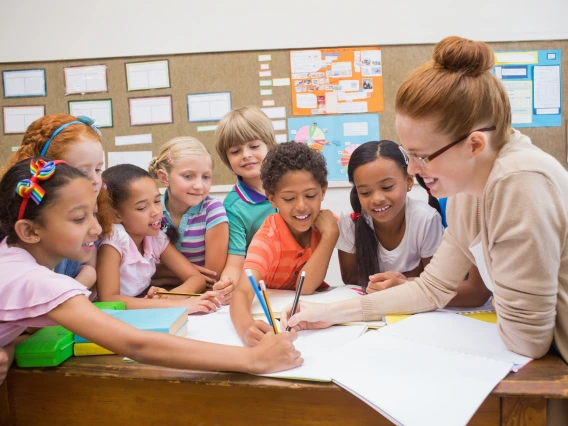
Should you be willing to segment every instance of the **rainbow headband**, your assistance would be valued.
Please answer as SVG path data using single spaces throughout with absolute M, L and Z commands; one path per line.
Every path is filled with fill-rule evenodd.
M 34 162 L 33 158 L 30 162 L 30 170 L 32 177 L 21 181 L 16 185 L 16 193 L 22 197 L 23 199 L 21 203 L 18 215 L 18 220 L 24 219 L 23 218 L 27 204 L 30 198 L 38 205 L 40 204 L 45 194 L 45 190 L 40 187 L 38 182 L 40 181 L 49 179 L 54 173 L 56 164 L 68 164 L 64 161 L 60 160 L 51 161 L 47 162 L 41 158 Z
M 71 125 L 78 124 L 82 124 L 87 125 L 97 132 L 99 136 L 103 136 L 100 131 L 95 124 L 95 120 L 89 117 L 85 116 L 78 116 L 76 121 L 66 123 L 61 126 L 54 132 L 50 138 L 45 144 L 39 156 L 45 156 L 48 149 L 52 140 L 62 131 L 66 128 Z

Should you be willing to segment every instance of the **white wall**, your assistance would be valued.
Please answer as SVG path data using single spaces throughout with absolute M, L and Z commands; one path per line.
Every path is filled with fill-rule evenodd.
M 335 214 L 348 213 L 352 211 L 350 207 L 349 197 L 351 186 L 348 182 L 331 182 L 323 203 L 323 207 L 332 210 Z M 326 277 L 326 282 L 331 285 L 340 285 L 342 283 L 337 255 L 337 250 L 335 249 L 331 259 Z M 222 186 L 213 186 L 210 195 L 220 200 L 224 199 L 231 187 L 229 184 Z M 418 185 L 416 183 L 408 196 L 427 202 L 428 197 L 425 190 Z
M 434 43 L 450 34 L 486 41 L 547 40 L 568 39 L 568 0 L 474 0 L 408 0 L 404 1 L 382 0 L 267 0 L 98 0 L 91 2 L 72 0 L 0 0 L 0 62 L 20 62 L 205 52 L 364 45 L 417 44 Z

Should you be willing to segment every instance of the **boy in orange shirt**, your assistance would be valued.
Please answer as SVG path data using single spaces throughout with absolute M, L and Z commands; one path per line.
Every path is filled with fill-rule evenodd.
M 332 253 L 339 235 L 338 227 L 333 212 L 320 209 L 327 187 L 327 171 L 325 160 L 319 151 L 314 150 L 301 143 L 290 142 L 279 145 L 267 154 L 261 167 L 261 177 L 264 189 L 272 206 L 278 209 L 278 213 L 268 216 L 251 241 L 243 267 L 252 271 L 257 282 L 261 279 L 265 281 L 267 288 L 295 290 L 302 270 L 306 275 L 301 294 L 310 294 L 319 288 L 328 287 L 324 280 Z M 273 328 L 263 321 L 255 321 L 249 312 L 254 298 L 254 292 L 244 271 L 233 295 L 230 310 L 231 318 L 237 332 L 246 345 L 254 346 Z

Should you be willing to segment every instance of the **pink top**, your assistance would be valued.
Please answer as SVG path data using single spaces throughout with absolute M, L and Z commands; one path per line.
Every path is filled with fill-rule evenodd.
M 120 266 L 120 294 L 133 297 L 139 295 L 150 286 L 150 281 L 156 270 L 156 266 L 160 261 L 160 257 L 163 252 L 169 243 L 169 239 L 164 233 L 160 232 L 156 236 L 148 237 L 144 237 L 143 243 L 144 255 L 140 253 L 135 243 L 125 230 L 123 226 L 116 223 L 113 227 L 113 232 L 112 236 L 103 240 L 100 245 L 106 244 L 110 245 L 118 251 L 121 257 Z
M 9 247 L 4 239 L 0 244 L 0 307 L 0 346 L 4 346 L 10 343 L 28 327 L 41 327 L 58 325 L 45 315 L 59 305 L 74 296 L 81 295 L 88 297 L 90 293 L 85 287 L 70 277 L 56 273 L 38 264 L 33 256 L 26 250 L 16 247 Z

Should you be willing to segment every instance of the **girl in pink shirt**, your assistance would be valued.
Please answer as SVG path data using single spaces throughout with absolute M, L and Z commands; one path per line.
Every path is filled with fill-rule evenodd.
M 160 232 L 163 214 L 161 195 L 156 184 L 147 171 L 131 164 L 123 164 L 111 167 L 103 172 L 104 191 L 107 195 L 113 218 L 112 234 L 103 240 L 99 249 L 97 262 L 98 288 L 99 299 L 103 301 L 124 301 L 129 309 L 177 306 L 182 305 L 188 307 L 191 313 L 208 313 L 217 309 L 212 292 L 199 298 L 190 298 L 178 296 L 155 296 L 156 287 L 150 288 L 151 279 L 156 271 L 156 266 L 160 262 L 183 283 L 174 288 L 174 292 L 200 293 L 205 290 L 205 278 L 175 247 L 164 233 Z M 221 301 L 223 297 L 222 290 L 214 295 Z M 148 296 L 143 298 L 137 296 Z
M 39 157 L 18 162 L 8 171 L 0 182 L 0 301 L 0 384 L 3 380 L 13 355 L 13 340 L 29 326 L 48 326 L 60 324 L 75 333 L 116 353 L 133 358 L 140 362 L 177 368 L 265 373 L 301 366 L 302 360 L 292 343 L 297 334 L 268 335 L 256 348 L 231 347 L 195 341 L 167 334 L 141 331 L 106 314 L 92 305 L 87 297 L 90 293 L 85 287 L 73 279 L 53 272 L 53 268 L 64 258 L 85 262 L 93 253 L 101 228 L 95 216 L 95 195 L 88 179 L 78 170 L 61 161 L 53 161 Z

